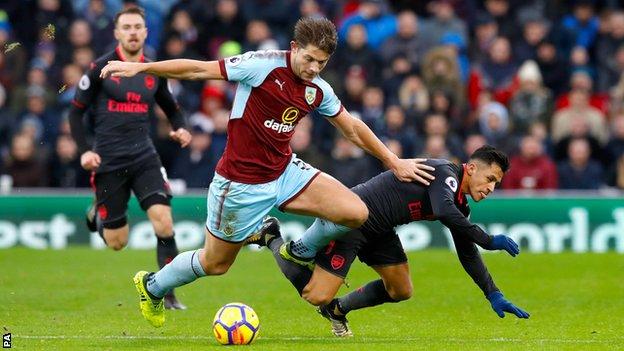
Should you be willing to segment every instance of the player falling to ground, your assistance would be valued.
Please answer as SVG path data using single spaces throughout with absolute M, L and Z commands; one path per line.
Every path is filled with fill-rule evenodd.
M 416 183 L 401 183 L 391 172 L 385 172 L 352 189 L 368 206 L 369 218 L 360 229 L 354 230 L 339 239 L 331 242 L 316 255 L 316 265 L 313 272 L 306 267 L 284 260 L 278 251 L 283 242 L 279 233 L 279 226 L 276 219 L 260 233 L 250 237 L 247 242 L 269 247 L 282 271 L 306 301 L 319 307 L 319 312 L 332 322 L 332 332 L 338 336 L 352 336 L 346 317 L 347 312 L 388 302 L 396 302 L 410 298 L 412 293 L 412 286 L 407 259 L 394 227 L 414 221 L 425 220 L 439 220 L 450 229 L 459 260 L 467 272 L 483 292 L 497 314 L 504 318 L 504 312 L 512 313 L 521 318 L 528 318 L 529 314 L 506 300 L 493 281 L 483 261 L 475 244 L 487 250 L 504 250 L 514 257 L 520 252 L 517 244 L 510 238 L 504 235 L 489 235 L 468 220 L 470 211 L 466 197 L 467 193 L 477 202 L 487 197 L 500 182 L 509 165 L 507 157 L 501 152 L 489 146 L 484 146 L 474 152 L 468 162 L 461 167 L 444 160 L 431 159 L 425 163 L 435 167 L 435 179 L 429 187 Z M 372 267 L 381 277 L 342 297 L 334 298 L 356 256 L 363 262 Z
M 307 18 L 298 20 L 289 51 L 266 51 L 252 52 L 216 61 L 202 61 L 182 59 L 151 63 L 110 62 L 102 71 L 101 77 L 130 77 L 140 73 L 146 73 L 178 79 L 223 79 L 239 82 L 228 126 L 228 138 L 225 152 L 218 164 L 208 195 L 207 234 L 204 249 L 182 253 L 157 273 L 138 272 L 134 279 L 141 298 L 141 309 L 144 316 L 151 324 L 158 327 L 164 323 L 164 314 L 160 305 L 161 297 L 170 289 L 192 282 L 201 276 L 224 274 L 234 261 L 245 239 L 261 229 L 263 219 L 275 205 L 284 211 L 323 218 L 328 223 L 322 230 L 329 233 L 344 233 L 363 224 L 368 216 L 367 208 L 360 198 L 335 179 L 303 162 L 292 153 L 289 142 L 300 119 L 315 110 L 329 120 L 349 140 L 379 159 L 402 181 L 420 181 L 428 184 L 430 167 L 421 163 L 418 159 L 400 159 L 389 150 L 385 146 L 362 121 L 352 117 L 344 108 L 330 86 L 318 76 L 336 47 L 337 37 L 335 26 L 327 19 Z
M 95 204 L 87 214 L 87 223 L 91 231 L 97 231 L 110 249 L 120 250 L 127 245 L 129 229 L 126 214 L 130 191 L 134 193 L 153 226 L 157 239 L 157 262 L 161 268 L 171 261 L 178 253 L 174 235 L 170 203 L 171 195 L 165 171 L 149 135 L 150 128 L 149 115 L 153 104 L 157 103 L 166 114 L 172 126 L 171 137 L 185 147 L 190 143 L 191 135 L 185 128 L 185 121 L 176 103 L 168 90 L 166 80 L 144 73 L 131 77 L 112 77 L 105 79 L 100 78 L 100 72 L 109 60 L 120 60 L 128 62 L 144 62 L 143 47 L 147 34 L 144 12 L 138 8 L 130 8 L 116 14 L 114 34 L 118 42 L 115 51 L 98 58 L 80 80 L 69 116 L 72 134 L 80 150 L 82 167 L 92 172 L 91 182 L 95 192 Z M 89 110 L 94 117 L 95 140 L 92 150 L 87 144 L 82 116 Z M 179 302 L 172 291 L 167 291 L 165 302 L 167 308 L 182 309 L 187 308 Z

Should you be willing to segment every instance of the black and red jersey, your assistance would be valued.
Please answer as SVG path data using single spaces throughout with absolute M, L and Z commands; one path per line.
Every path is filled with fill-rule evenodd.
M 105 80 L 100 78 L 101 69 L 111 60 L 124 60 L 123 53 L 118 49 L 101 57 L 91 64 L 90 68 L 80 79 L 73 104 L 81 113 L 89 109 L 94 119 L 94 130 L 95 136 L 93 150 L 100 155 L 102 162 L 97 172 L 106 172 L 127 166 L 157 153 L 150 137 L 150 110 L 155 102 L 164 110 L 171 123 L 174 130 L 184 126 L 184 120 L 177 105 L 168 89 L 166 79 L 149 74 L 141 73 L 129 78 L 108 76 Z M 89 148 L 76 137 L 81 153 Z M 72 130 L 72 135 L 82 131 L 76 131 Z

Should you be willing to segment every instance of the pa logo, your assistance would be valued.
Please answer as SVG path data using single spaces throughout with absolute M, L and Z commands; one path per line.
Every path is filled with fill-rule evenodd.
M 445 179 L 445 185 L 446 183 L 453 192 L 454 192 L 457 190 L 458 186 L 457 180 L 453 177 L 450 176 Z
M 11 348 L 11 333 L 6 333 L 8 334 L 3 334 L 3 348 Z

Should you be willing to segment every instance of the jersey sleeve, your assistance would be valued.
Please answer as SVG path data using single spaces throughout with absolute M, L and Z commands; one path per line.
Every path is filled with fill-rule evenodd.
M 185 128 L 186 124 L 180 108 L 176 102 L 169 89 L 167 79 L 163 78 L 160 78 L 158 87 L 156 92 L 154 96 L 156 103 L 162 108 L 170 123 L 174 131 L 180 128 Z
M 72 103 L 79 109 L 84 110 L 92 103 L 99 93 L 101 85 L 101 79 L 99 76 L 101 68 L 101 65 L 92 62 L 90 69 L 85 72 L 79 81 L 76 91 L 74 99 Z
M 335 117 L 343 110 L 343 106 L 341 102 L 330 85 L 322 79 L 318 78 L 319 79 L 314 81 L 321 89 L 323 94 L 323 98 L 319 106 L 316 110 L 318 113 L 326 117 Z
M 271 71 L 278 67 L 286 67 L 286 55 L 280 51 L 254 51 L 218 60 L 222 76 L 227 80 L 243 83 L 255 87 L 259 86 L 266 78 Z
M 491 241 L 491 237 L 478 226 L 470 222 L 464 214 L 456 205 L 454 200 L 460 186 L 456 175 L 449 166 L 438 166 L 434 172 L 435 180 L 431 184 L 428 189 L 433 214 L 446 226 L 453 232 L 456 232 L 467 237 L 473 242 L 486 249 L 490 247 Z
M 463 235 L 455 231 L 451 231 L 458 258 L 464 269 L 486 296 L 495 291 L 499 290 L 496 286 L 488 270 L 487 269 L 475 244 L 469 240 Z

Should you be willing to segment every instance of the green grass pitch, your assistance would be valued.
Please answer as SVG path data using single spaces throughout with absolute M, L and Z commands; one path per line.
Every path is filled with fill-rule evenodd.
M 155 268 L 154 251 L 95 251 L 84 247 L 58 251 L 36 251 L 18 248 L 0 251 L 0 327 L 3 333 L 12 332 L 12 347 L 18 350 L 194 350 L 224 349 L 213 339 L 211 325 L 215 311 L 225 303 L 239 301 L 252 306 L 259 315 L 261 323 L 259 338 L 250 346 L 243 346 L 250 350 L 593 350 L 624 349 L 624 256 L 616 254 L 522 254 L 516 259 L 504 254 L 486 254 L 485 259 L 497 284 L 510 300 L 531 313 L 530 320 L 521 320 L 509 315 L 502 320 L 497 317 L 478 289 L 464 272 L 454 254 L 446 251 L 427 251 L 408 253 L 415 293 L 410 300 L 397 304 L 389 304 L 350 313 L 350 321 L 355 337 L 347 339 L 336 339 L 330 333 L 328 323 L 300 298 L 278 270 L 268 252 L 242 252 L 228 274 L 218 277 L 207 277 L 178 290 L 178 295 L 190 308 L 185 311 L 168 311 L 164 328 L 154 329 L 139 315 L 137 298 L 131 279 L 136 270 Z M 373 271 L 358 262 L 354 266 L 349 278 L 351 290 L 376 277 Z

